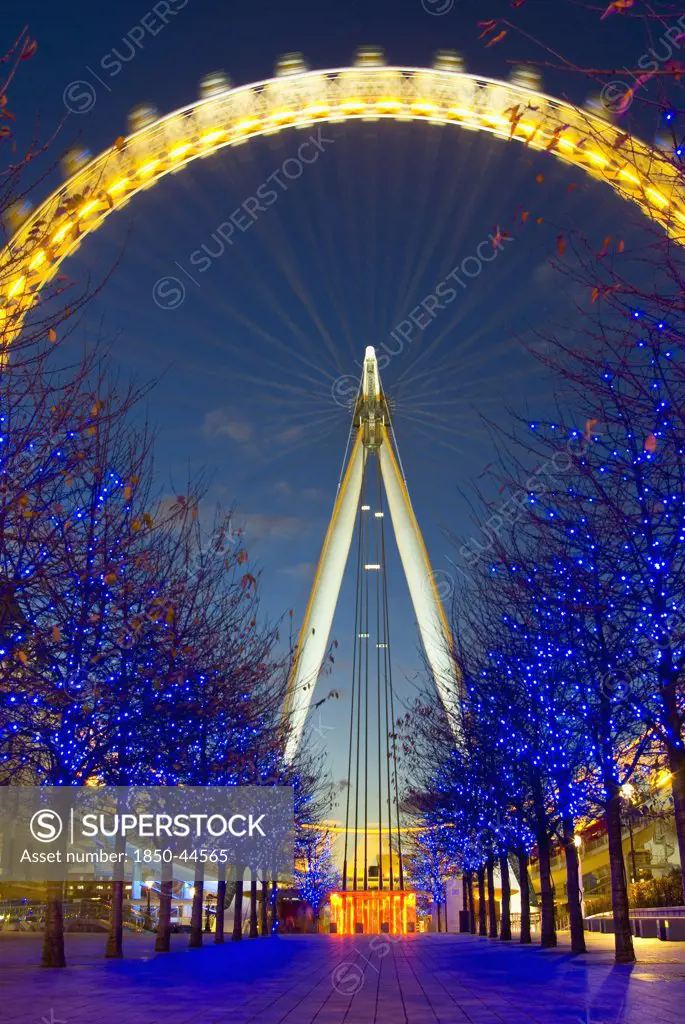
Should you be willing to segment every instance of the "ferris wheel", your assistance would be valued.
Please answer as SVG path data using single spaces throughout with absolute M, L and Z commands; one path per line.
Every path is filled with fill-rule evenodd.
M 680 176 L 665 154 L 628 134 L 600 115 L 543 94 L 534 71 L 519 69 L 508 82 L 466 74 L 456 52 L 439 51 L 431 68 L 387 66 L 381 50 L 361 47 L 352 66 L 318 71 L 309 70 L 300 54 L 288 54 L 278 62 L 274 78 L 234 88 L 226 76 L 216 73 L 204 78 L 199 100 L 164 117 L 148 106 L 137 107 L 130 117 L 130 132 L 92 160 L 82 155 L 67 167 L 72 176 L 23 221 L 0 256 L 0 324 L 4 357 L 45 285 L 54 278 L 64 260 L 115 211 L 166 176 L 224 148 L 240 145 L 261 136 L 333 122 L 394 120 L 452 126 L 522 143 L 533 150 L 544 151 L 608 184 L 620 196 L 636 204 L 679 244 L 685 237 L 685 197 Z
M 294 129 L 311 133 L 297 152 L 306 164 L 305 147 L 317 146 L 311 129 L 336 122 L 416 122 L 484 133 L 550 155 L 609 185 L 618 196 L 635 204 L 677 244 L 685 244 L 685 193 L 680 175 L 665 154 L 630 135 L 599 114 L 544 95 L 534 71 L 519 68 L 507 82 L 466 74 L 457 53 L 439 51 L 431 68 L 388 66 L 378 49 L 361 48 L 351 67 L 310 71 L 301 56 L 293 53 L 279 60 L 274 78 L 236 88 L 219 72 L 203 79 L 199 100 L 164 117 L 148 106 L 136 107 L 129 120 L 130 135 L 120 137 L 94 160 L 81 153 L 64 162 L 69 178 L 21 223 L 0 257 L 0 359 L 5 359 L 45 287 L 85 238 L 142 191 L 200 159 L 259 138 Z M 342 893 L 336 896 L 338 927 L 343 931 L 355 930 L 358 915 L 387 924 L 392 917 L 392 931 L 407 931 L 402 846 L 395 738 L 390 742 L 394 712 L 385 550 L 386 511 L 394 534 L 428 662 L 457 743 L 460 725 L 452 710 L 462 691 L 453 651 L 450 629 L 409 493 L 393 430 L 392 405 L 382 386 L 375 349 L 368 346 L 352 410 L 351 449 L 322 548 L 289 679 L 283 715 L 287 732 L 286 759 L 292 762 L 298 750 L 324 660 L 343 576 L 356 533 L 357 589 Z M 379 909 L 356 899 L 358 889 L 366 899 L 370 883 L 370 836 L 378 835 L 377 888 L 394 896 Z M 370 825 L 369 748 L 375 731 L 378 751 L 377 830 Z
M 315 145 L 312 127 L 346 121 L 421 122 L 488 134 L 504 141 L 515 140 L 534 150 L 544 151 L 606 183 L 620 196 L 636 204 L 678 243 L 685 241 L 685 196 L 679 175 L 664 153 L 629 135 L 598 114 L 544 95 L 535 71 L 519 67 L 506 82 L 467 74 L 456 52 L 439 51 L 431 68 L 386 66 L 381 50 L 365 47 L 357 51 L 353 66 L 319 71 L 309 70 L 300 54 L 288 54 L 278 62 L 274 78 L 234 88 L 226 76 L 216 72 L 203 79 L 198 101 L 161 118 L 150 106 L 138 106 L 128 118 L 131 131 L 94 159 L 73 153 L 64 163 L 71 176 L 25 219 L 0 255 L 0 328 L 4 359 L 45 286 L 54 278 L 63 262 L 114 212 L 164 178 L 213 153 L 291 129 L 306 129 L 310 134 L 306 146 Z M 331 594 L 317 604 L 314 598 L 324 567 L 321 562 L 303 628 L 286 705 L 292 724 L 288 750 L 291 757 L 297 750 L 324 654 L 351 535 L 341 542 L 346 557 L 333 560 Z M 407 497 L 396 503 L 407 519 L 402 532 L 414 538 L 416 551 L 406 557 L 406 570 L 420 623 L 433 622 L 431 634 L 423 637 L 439 690 L 453 691 L 459 681 L 440 651 L 450 641 L 440 598 L 430 591 L 427 612 L 416 565 L 430 575 L 431 568 Z M 349 525 L 354 522 L 354 500 L 348 510 Z

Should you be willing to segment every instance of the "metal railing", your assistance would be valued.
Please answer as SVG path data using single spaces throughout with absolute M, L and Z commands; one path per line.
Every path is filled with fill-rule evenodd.
M 21 930 L 42 927 L 45 922 L 46 902 L 28 899 L 0 900 L 0 930 Z M 84 899 L 64 901 L 62 905 L 64 922 L 66 927 L 71 923 L 77 921 L 97 921 L 108 923 L 111 912 L 111 902 L 102 899 L 82 898 Z M 123 926 L 142 932 L 144 915 L 125 903 L 123 910 Z
M 629 918 L 644 918 L 648 919 L 674 917 L 685 917 L 685 906 L 680 906 L 676 907 L 634 908 L 629 908 Z M 605 911 L 594 914 L 587 915 L 586 920 L 601 919 L 609 919 L 613 918 L 613 911 Z

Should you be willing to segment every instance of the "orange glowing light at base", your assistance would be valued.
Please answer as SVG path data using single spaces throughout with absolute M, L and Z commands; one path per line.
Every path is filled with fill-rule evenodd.
M 371 891 L 349 891 L 332 893 L 330 898 L 331 910 L 331 921 L 330 930 L 332 934 L 350 935 L 359 934 L 385 934 L 402 935 L 414 933 L 416 929 L 416 892 L 373 890 Z

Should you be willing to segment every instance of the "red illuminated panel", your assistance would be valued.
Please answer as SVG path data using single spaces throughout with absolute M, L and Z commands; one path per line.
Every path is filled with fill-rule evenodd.
M 410 934 L 416 931 L 416 894 L 411 891 L 365 891 L 335 892 L 331 894 L 331 933 L 344 935 L 365 934 Z

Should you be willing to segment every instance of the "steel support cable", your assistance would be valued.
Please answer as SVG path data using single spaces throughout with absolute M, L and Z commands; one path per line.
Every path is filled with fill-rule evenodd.
M 392 819 L 391 778 L 390 762 L 391 764 L 390 735 L 389 701 L 387 661 L 389 652 L 387 632 L 385 630 L 385 613 L 383 620 L 384 626 L 383 634 L 385 646 L 384 651 L 384 685 L 385 707 L 386 753 L 385 763 L 386 767 L 386 777 L 388 821 L 389 867 L 389 879 L 390 891 L 394 890 L 394 870 L 392 852 Z M 386 593 L 387 587 L 384 568 L 383 589 L 383 604 L 384 610 L 386 605 Z M 384 557 L 382 548 L 381 557 Z
M 353 416 L 348 435 L 344 458 L 342 463 L 336 495 L 338 494 L 342 485 L 347 464 L 349 451 L 352 444 L 352 439 L 357 428 L 355 425 Z M 360 382 L 355 403 L 355 409 L 362 391 L 362 382 Z
M 335 309 L 335 322 L 342 325 L 348 339 L 353 359 L 355 354 L 352 331 L 346 317 L 347 304 L 337 291 L 339 285 L 340 275 L 339 269 L 333 266 L 331 255 L 335 248 L 335 242 L 330 222 L 330 211 L 335 208 L 337 198 L 324 193 L 323 175 L 317 171 L 309 176 L 307 189 L 292 188 L 292 203 L 300 209 L 297 216 L 298 226 L 303 226 L 310 240 L 307 247 L 308 254 L 316 253 L 316 266 L 327 286 L 326 297 L 333 302 Z M 343 374 L 342 355 L 337 347 L 332 348 L 326 343 L 339 377 Z M 325 232 L 328 243 L 325 247 L 320 243 Z M 315 192 L 319 207 L 310 200 Z
M 388 604 L 387 574 L 384 570 L 383 582 L 384 586 L 384 613 L 386 644 L 386 685 L 390 703 L 390 721 L 392 732 L 392 757 L 394 780 L 394 792 L 395 798 L 400 892 L 404 889 L 404 878 L 402 856 L 402 846 L 399 811 L 399 793 L 395 731 L 394 695 L 392 677 L 391 650 Z M 385 518 L 381 517 L 381 550 L 382 564 L 386 565 L 385 531 L 384 526 Z M 391 806 L 388 813 L 392 816 Z M 390 773 L 390 765 L 388 765 L 388 773 Z
M 278 302 L 274 289 L 267 286 L 264 281 L 264 267 L 258 265 L 255 257 L 250 257 L 248 248 L 242 247 L 241 258 L 235 266 L 238 272 L 242 262 L 243 267 L 247 267 L 247 274 L 241 274 L 247 288 L 251 287 L 263 297 L 265 308 L 273 310 L 280 323 L 287 323 L 304 348 L 310 347 L 311 354 L 308 360 L 301 357 L 309 366 L 317 365 L 319 355 L 315 343 L 311 341 L 311 333 L 300 328 L 288 315 L 287 309 Z M 290 259 L 283 252 L 283 244 L 287 236 L 280 215 L 271 219 L 270 249 L 274 262 L 281 275 L 289 284 L 294 293 L 298 295 L 298 283 L 302 303 L 307 309 L 306 292 L 292 270 L 294 259 L 291 251 Z M 250 184 L 240 168 L 232 160 L 223 161 L 222 174 L 232 175 L 234 185 L 239 195 L 249 195 Z M 288 346 L 281 339 L 278 345 L 297 357 L 296 346 Z M 274 234 L 277 226 L 283 239 L 280 251 Z M 232 316 L 236 319 L 234 308 L 229 302 L 225 303 Z M 335 351 L 330 340 L 330 351 L 335 365 Z M 256 167 L 254 159 L 251 164 Z
M 356 892 L 357 886 L 359 811 L 359 770 L 361 726 L 361 693 L 362 671 L 362 650 L 360 645 L 358 664 L 357 683 L 357 732 L 355 782 L 355 818 L 354 841 L 354 880 L 353 887 Z M 366 543 L 366 532 L 364 528 L 364 515 L 360 509 L 361 524 L 360 529 L 360 554 L 362 567 L 364 563 L 364 555 Z M 362 484 L 361 491 L 361 506 L 365 505 L 367 462 L 367 453 L 365 448 L 363 455 Z M 358 597 L 361 611 L 360 616 L 360 642 L 364 631 L 363 618 L 363 587 L 360 583 L 360 591 Z
M 422 161 L 422 173 L 415 183 L 413 197 L 414 206 L 418 213 L 417 220 L 423 224 L 428 221 L 427 210 L 428 203 L 431 193 L 431 180 L 434 175 L 437 161 L 437 150 L 434 142 L 426 147 L 428 152 Z M 405 256 L 404 267 L 397 292 L 400 301 L 406 301 L 406 296 L 411 294 L 409 287 L 416 270 L 417 262 L 421 265 L 432 252 L 429 243 L 425 243 L 423 250 L 419 252 L 418 260 L 412 260 L 413 253 L 407 245 L 404 249 Z
M 400 208 L 404 209 L 406 187 L 413 189 L 411 158 L 408 151 L 414 152 L 414 145 L 411 141 L 409 132 L 393 133 L 387 144 L 392 144 L 394 151 L 391 157 L 385 180 L 386 189 L 399 197 Z M 394 299 L 390 331 L 394 330 L 401 320 L 405 318 L 407 310 L 406 292 L 402 292 L 397 283 L 397 275 L 390 260 L 382 259 L 381 263 L 385 269 L 385 280 L 379 288 L 379 310 L 384 311 L 391 311 L 391 299 Z M 395 217 L 386 225 L 385 244 L 385 251 L 391 253 L 400 252 L 405 241 L 406 222 L 404 217 Z M 387 335 L 387 320 L 382 326 L 382 336 Z
M 370 605 L 369 570 L 365 569 L 364 590 L 364 631 L 366 635 L 365 670 L 365 678 L 364 683 L 365 695 L 364 734 L 365 759 L 364 778 L 364 891 L 368 890 L 368 822 L 369 744 L 369 653 L 370 631 L 369 613 Z M 367 514 L 367 521 L 365 533 L 365 550 L 366 554 L 365 563 L 369 556 L 370 548 L 370 531 L 369 518 Z
M 358 654 L 358 646 L 361 642 L 359 636 L 360 629 L 359 622 L 360 613 L 359 596 L 361 582 L 362 562 L 362 513 L 358 508 L 357 513 L 359 519 L 358 532 L 357 569 L 355 591 L 355 618 L 353 652 L 352 685 L 348 758 L 346 806 L 343 872 L 343 891 L 347 890 L 347 866 L 349 835 L 350 800 L 352 788 L 352 757 L 354 726 L 354 718 L 356 683 L 356 677 Z M 359 659 L 361 656 L 361 650 L 359 650 Z
M 382 712 L 381 703 L 381 650 L 385 650 L 380 646 L 383 642 L 381 624 L 381 595 L 382 581 L 380 576 L 384 571 L 384 563 L 380 550 L 380 526 L 382 515 L 376 520 L 378 524 L 375 531 L 376 553 L 376 563 L 380 566 L 376 583 L 376 647 L 377 655 L 376 662 L 377 714 L 378 783 L 379 839 L 379 868 L 378 885 L 379 891 L 383 889 L 383 852 L 382 848 L 383 838 L 382 793 L 382 760 L 381 723 Z M 377 475 L 378 497 L 377 511 L 381 513 L 382 493 L 382 483 L 379 460 L 377 456 Z
M 366 198 L 371 200 L 365 217 L 364 236 L 367 242 L 366 252 L 370 257 L 370 264 L 369 271 L 365 276 L 365 283 L 368 289 L 368 302 L 369 318 L 372 325 L 374 338 L 381 336 L 381 330 L 377 322 L 378 268 L 383 260 L 376 257 L 378 238 L 378 212 L 379 204 L 377 199 L 378 165 L 378 145 L 373 145 L 370 152 L 366 149 L 366 155 L 368 159 L 364 181 L 370 186 L 366 191 Z
M 280 215 L 270 217 L 269 247 L 275 256 L 275 262 L 291 289 L 309 315 L 311 321 L 316 328 L 319 336 L 332 360 L 332 364 L 340 372 L 342 368 L 342 359 L 333 339 L 327 330 L 321 318 L 313 296 L 309 293 L 304 279 L 300 274 L 297 265 L 296 253 L 292 246 L 291 233 Z M 297 203 L 297 191 L 295 188 L 295 202 Z M 246 190 L 243 194 L 249 194 Z
M 334 235 L 329 211 L 341 205 L 340 164 L 345 161 L 337 159 L 331 164 L 331 175 L 335 174 L 338 180 L 337 188 L 334 184 L 332 196 L 324 183 L 324 176 L 316 174 L 312 177 L 313 188 L 317 191 L 320 204 L 319 209 L 323 212 L 316 226 L 319 237 L 325 241 L 330 272 L 326 274 L 326 280 L 330 280 L 331 286 L 330 297 L 335 308 L 335 315 L 347 338 L 351 360 L 354 361 L 358 355 L 356 348 L 357 336 L 348 318 L 350 304 L 345 295 L 339 261 L 340 251 L 340 239 Z

